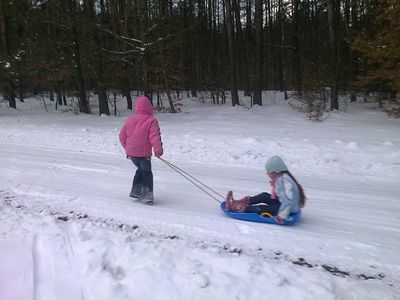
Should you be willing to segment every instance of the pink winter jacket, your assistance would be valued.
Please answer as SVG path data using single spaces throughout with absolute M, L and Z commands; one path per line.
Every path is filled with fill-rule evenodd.
M 163 155 L 163 150 L 158 121 L 153 116 L 153 108 L 148 98 L 144 96 L 139 96 L 137 100 L 134 114 L 127 119 L 120 131 L 119 136 L 121 144 L 125 150 L 127 156 L 138 157 L 152 157 L 152 148 L 154 148 L 154 153 L 157 157 Z

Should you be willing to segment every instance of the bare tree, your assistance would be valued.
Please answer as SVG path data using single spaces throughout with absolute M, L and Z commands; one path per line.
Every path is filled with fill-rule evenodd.
M 77 22 L 77 5 L 75 0 L 73 1 L 68 1 L 69 5 L 71 22 L 71 28 L 72 50 L 73 54 L 72 57 L 74 62 L 74 66 L 76 77 L 78 89 L 79 111 L 83 113 L 90 113 L 90 107 L 86 95 L 86 86 L 83 73 L 82 67 L 81 48 L 81 44 L 79 40 L 78 33 L 76 26 Z
M 256 41 L 255 54 L 256 60 L 255 58 L 256 74 L 256 82 L 254 92 L 254 104 L 262 105 L 262 80 L 263 58 L 262 52 L 263 44 L 263 37 L 262 39 L 263 34 L 262 30 L 263 18 L 263 11 L 262 0 L 255 0 L 255 21 Z
M 301 60 L 300 50 L 299 49 L 299 1 L 301 0 L 292 0 L 293 12 L 293 42 L 294 52 L 293 67 L 293 71 L 294 85 L 298 93 L 301 94 L 302 86 Z
M 331 110 L 337 109 L 339 108 L 338 101 L 338 81 L 337 62 L 338 64 L 337 56 L 336 25 L 336 19 L 335 21 L 336 12 L 335 14 L 337 0 L 328 0 L 327 4 L 328 10 L 328 19 L 329 31 L 330 53 L 330 61 L 331 69 L 330 67 L 331 77 Z
M 97 19 L 96 6 L 95 0 L 86 0 L 85 2 L 86 8 L 89 18 L 90 25 L 92 38 L 93 38 L 92 43 L 93 43 L 91 48 L 93 56 L 94 72 L 95 81 L 96 85 L 96 92 L 98 96 L 99 106 L 99 115 L 105 114 L 106 115 L 110 115 L 108 103 L 108 99 L 106 91 L 106 85 L 104 75 L 104 69 L 101 51 L 100 42 L 101 39 L 99 31 L 97 27 Z M 101 20 L 104 13 L 104 0 L 100 0 L 100 26 L 102 26 L 102 22 Z
M 10 59 L 11 50 L 8 42 L 7 25 L 6 19 L 7 15 L 7 9 L 5 1 L 0 1 L 0 33 L 1 37 L 2 47 L 4 51 L 6 61 L 6 70 L 7 68 L 6 76 L 4 84 L 4 88 L 7 94 L 8 101 L 11 108 L 16 108 L 15 90 L 15 86 L 11 70 L 12 64 L 6 60 Z
M 231 5 L 231 0 L 225 0 L 225 15 L 228 40 L 229 55 L 230 67 L 230 86 L 232 101 L 232 106 L 240 105 L 238 95 L 237 86 L 236 63 L 236 54 L 234 40 L 234 30 L 232 14 Z

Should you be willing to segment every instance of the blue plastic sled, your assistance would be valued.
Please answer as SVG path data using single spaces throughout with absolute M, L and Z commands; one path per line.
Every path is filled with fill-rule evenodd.
M 247 221 L 259 222 L 271 224 L 282 225 L 290 226 L 293 225 L 300 219 L 301 215 L 301 211 L 298 212 L 290 215 L 282 224 L 277 223 L 274 218 L 270 217 L 264 217 L 256 213 L 245 213 L 231 212 L 226 210 L 225 207 L 225 201 L 220 204 L 220 206 L 221 210 L 227 215 L 233 218 L 239 219 Z

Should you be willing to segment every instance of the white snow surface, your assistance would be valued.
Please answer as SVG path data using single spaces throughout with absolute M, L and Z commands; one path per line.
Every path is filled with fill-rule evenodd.
M 232 189 L 236 198 L 271 190 L 263 166 L 269 156 L 277 154 L 283 158 L 296 178 L 304 187 L 308 200 L 299 223 L 291 227 L 241 221 L 227 217 L 219 210 L 219 203 L 156 158 L 152 159 L 156 203 L 151 207 L 128 198 L 135 167 L 125 156 L 118 139 L 119 129 L 131 112 L 125 109 L 125 100 L 118 99 L 118 116 L 99 116 L 95 113 L 77 115 L 62 106 L 56 111 L 53 104 L 47 100 L 47 112 L 39 98 L 29 98 L 15 110 L 7 108 L 6 102 L 0 102 L 0 300 L 76 300 L 163 299 L 349 299 L 399 299 L 400 273 L 400 120 L 388 118 L 374 103 L 347 103 L 344 111 L 330 113 L 323 122 L 312 122 L 282 99 L 282 94 L 275 92 L 265 92 L 263 107 L 215 105 L 184 97 L 182 111 L 176 114 L 156 112 L 162 132 L 165 159 L 196 178 L 223 196 Z

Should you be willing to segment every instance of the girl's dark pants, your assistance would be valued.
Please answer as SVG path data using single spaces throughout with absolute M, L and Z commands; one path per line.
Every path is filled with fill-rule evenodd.
M 130 157 L 133 163 L 137 168 L 133 181 L 130 195 L 131 197 L 146 198 L 153 198 L 153 175 L 151 167 L 151 157 Z
M 277 215 L 277 214 L 279 210 L 280 204 L 279 200 L 275 199 L 271 199 L 271 195 L 265 192 L 252 197 L 250 197 L 249 205 L 246 207 L 245 212 L 248 213 L 256 213 L 261 214 L 259 213 L 267 212 L 274 216 Z

